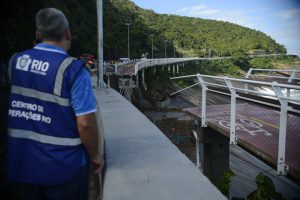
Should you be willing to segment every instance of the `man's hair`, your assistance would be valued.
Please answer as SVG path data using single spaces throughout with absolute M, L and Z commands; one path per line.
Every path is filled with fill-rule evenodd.
M 45 40 L 45 39 L 54 41 L 58 42 L 62 40 L 63 38 L 64 33 L 69 29 L 69 24 L 67 19 L 63 12 L 57 9 L 53 8 L 47 8 L 40 10 L 36 15 L 36 28 L 40 35 L 40 40 Z

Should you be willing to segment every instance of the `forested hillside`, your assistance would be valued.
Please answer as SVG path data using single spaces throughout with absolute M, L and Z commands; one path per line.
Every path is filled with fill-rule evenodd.
M 207 20 L 196 18 L 184 17 L 173 15 L 161 15 L 149 10 L 141 9 L 128 0 L 113 0 L 108 2 L 105 15 L 108 19 L 106 23 L 110 22 L 113 18 L 115 23 L 107 24 L 105 31 L 107 45 L 118 41 L 118 45 L 112 47 L 115 52 L 122 51 L 126 51 L 127 27 L 124 23 L 128 22 L 132 23 L 131 29 L 132 49 L 132 53 L 136 55 L 147 52 L 151 55 L 151 39 L 150 35 L 153 34 L 155 50 L 155 57 L 164 57 L 164 40 L 168 40 L 167 44 L 168 56 L 173 56 L 174 46 L 177 52 L 185 56 L 202 56 L 206 53 L 212 55 L 228 55 L 238 53 L 248 53 L 254 50 L 263 51 L 270 53 L 285 53 L 286 49 L 281 45 L 277 44 L 272 38 L 261 32 L 230 23 L 211 20 Z
M 207 20 L 196 18 L 184 17 L 173 15 L 161 15 L 149 10 L 141 9 L 129 0 L 104 0 L 104 54 L 105 60 L 110 59 L 114 59 L 127 56 L 127 27 L 124 23 L 131 23 L 130 30 L 130 36 L 131 58 L 140 58 L 142 54 L 147 53 L 151 57 L 151 35 L 153 35 L 154 45 L 154 57 L 164 57 L 164 42 L 166 39 L 167 53 L 167 57 L 172 57 L 174 53 L 174 47 L 176 56 L 199 56 L 208 55 L 212 56 L 217 55 L 227 56 L 233 54 L 246 54 L 255 51 L 271 53 L 286 53 L 286 49 L 264 33 L 226 22 L 221 22 L 213 20 Z M 34 20 L 35 14 L 39 9 L 46 7 L 55 7 L 63 10 L 70 21 L 70 26 L 74 37 L 71 52 L 75 57 L 81 53 L 86 52 L 96 54 L 97 49 L 96 6 L 96 0 L 32 0 L 28 1 L 18 0 L 6 1 L 1 8 L 1 19 L 0 24 L 2 29 L 0 34 L 1 62 L 4 62 L 13 52 L 32 47 L 35 33 L 35 24 Z

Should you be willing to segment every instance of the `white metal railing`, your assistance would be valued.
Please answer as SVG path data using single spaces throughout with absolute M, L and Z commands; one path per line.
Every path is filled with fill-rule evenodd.
M 147 59 L 136 59 L 128 61 L 129 62 L 117 63 L 115 65 L 115 73 L 119 72 L 118 71 L 118 67 L 119 67 L 130 64 L 134 64 L 134 74 L 136 75 L 138 71 L 145 68 L 154 66 L 165 65 L 183 62 L 191 61 L 210 60 L 230 59 L 232 57 L 228 56 L 226 57 L 212 57 L 208 58 L 204 57 L 196 57 L 176 58 L 167 58 Z M 281 56 L 284 54 L 266 54 L 262 55 L 253 55 L 249 57 L 260 57 L 277 56 Z
M 226 95 L 230 95 L 231 99 L 230 114 L 230 144 L 237 144 L 237 139 L 235 130 L 236 118 L 235 116 L 236 112 L 236 99 L 239 98 L 244 99 L 258 103 L 262 103 L 271 106 L 280 107 L 280 119 L 279 140 L 277 170 L 278 175 L 286 175 L 288 171 L 288 167 L 285 161 L 286 138 L 287 118 L 287 112 L 290 111 L 300 113 L 300 111 L 289 106 L 288 103 L 291 102 L 295 104 L 300 104 L 300 97 L 288 96 L 284 94 L 283 90 L 297 90 L 300 94 L 300 86 L 291 85 L 285 84 L 280 84 L 276 82 L 268 82 L 234 78 L 226 77 L 196 74 L 194 75 L 190 75 L 170 78 L 173 80 L 175 79 L 190 78 L 196 77 L 198 79 L 198 83 L 192 85 L 180 90 L 173 93 L 171 95 L 178 93 L 184 90 L 195 86 L 200 85 L 202 89 L 201 110 L 201 127 L 207 127 L 206 112 L 206 104 L 207 100 L 206 95 L 207 91 L 224 94 Z M 261 101 L 238 95 L 237 92 L 251 93 L 255 96 L 263 96 L 266 98 L 278 99 L 280 106 Z M 244 86 L 240 84 L 238 88 L 235 83 L 253 84 L 260 86 L 267 86 L 273 90 L 273 94 L 267 93 L 263 93 L 254 89 L 244 88 Z M 224 88 L 229 90 L 230 94 L 222 92 L 212 89 L 208 89 L 208 86 L 212 86 L 220 88 Z M 225 84 L 221 84 L 222 80 Z
M 195 132 L 194 130 L 192 131 L 196 141 L 196 164 L 197 168 L 201 170 L 202 167 L 201 166 L 200 157 L 199 152 L 200 154 L 199 150 L 200 146 L 199 148 L 199 138 L 197 132 L 196 134 L 196 130 Z
M 295 74 L 299 74 L 300 76 L 300 70 L 294 69 L 258 69 L 250 68 L 245 76 L 245 78 L 250 78 L 251 76 L 260 77 L 274 78 L 286 80 L 287 83 L 292 83 L 293 79 L 294 80 L 300 81 L 300 78 L 295 76 L 297 75 Z M 252 73 L 255 72 L 264 72 L 268 73 L 272 72 L 283 73 L 289 73 L 286 75 L 290 75 L 288 77 L 282 76 L 278 76 L 262 75 L 264 74 L 256 75 Z
M 212 57 L 208 58 L 202 57 L 196 57 L 178 58 L 168 58 L 150 59 L 146 59 L 136 63 L 135 66 L 135 75 L 136 75 L 138 71 L 144 68 L 155 66 L 172 64 L 182 62 L 191 61 L 210 60 L 229 59 L 232 57 L 228 56 L 226 57 Z M 284 54 L 265 54 L 261 55 L 254 55 L 249 57 L 260 57 L 277 56 L 281 56 Z
M 184 62 L 191 61 L 207 60 L 211 60 L 226 59 L 231 58 L 229 57 L 213 57 L 209 58 L 191 57 L 187 57 L 185 58 L 165 58 L 153 59 L 149 59 L 141 60 L 141 61 L 136 63 L 135 66 L 135 73 L 136 75 L 138 71 L 145 68 L 154 66 L 165 65 L 171 64 Z
M 138 71 L 145 68 L 155 66 L 171 64 L 181 62 L 189 61 L 193 60 L 197 60 L 198 58 L 196 57 L 194 58 L 168 58 L 152 59 L 148 59 L 140 61 L 135 64 L 135 73 L 136 75 Z

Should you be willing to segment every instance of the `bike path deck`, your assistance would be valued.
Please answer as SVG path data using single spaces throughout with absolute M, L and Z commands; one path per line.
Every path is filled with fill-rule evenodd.
M 268 108 L 246 103 L 247 104 L 237 104 L 236 109 L 236 135 L 238 144 L 244 147 L 262 159 L 276 166 L 277 165 L 279 130 L 280 113 L 279 111 Z M 289 174 L 299 180 L 300 180 L 300 117 L 288 114 L 287 125 L 286 150 L 286 163 L 289 167 Z M 219 131 L 219 132 L 228 137 L 230 132 L 230 104 L 225 105 L 219 105 L 207 106 L 207 110 L 206 114 L 208 126 Z M 201 108 L 196 107 L 192 108 L 186 108 L 184 111 L 201 118 Z

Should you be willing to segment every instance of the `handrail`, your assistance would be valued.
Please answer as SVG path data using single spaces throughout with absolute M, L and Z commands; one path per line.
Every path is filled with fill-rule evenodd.
M 138 71 L 144 68 L 149 67 L 161 65 L 165 65 L 177 63 L 182 62 L 192 61 L 209 60 L 229 59 L 232 57 L 230 56 L 226 56 L 224 57 L 212 57 L 208 58 L 204 57 L 194 57 L 176 58 L 166 58 L 148 59 L 141 60 L 137 62 L 136 61 L 138 60 L 135 60 L 134 73 L 136 76 Z M 262 55 L 250 55 L 250 57 L 260 57 L 277 56 L 281 56 L 284 54 L 264 54 Z
M 291 72 L 295 71 L 296 72 L 300 72 L 300 70 L 294 69 L 264 69 L 250 68 L 251 69 L 253 70 L 251 71 L 261 71 L 276 72 Z
M 264 77 L 271 78 L 286 79 L 290 79 L 290 77 L 276 76 L 262 75 L 248 75 L 252 77 L 254 76 L 257 77 Z M 292 78 L 295 80 L 300 80 L 300 78 Z
M 271 82 L 273 83 L 267 82 L 257 81 L 241 79 L 217 76 L 203 75 L 199 75 L 199 76 L 207 78 L 212 78 L 224 80 L 226 79 L 230 81 L 237 81 L 246 83 L 250 83 L 260 85 L 265 85 L 270 87 L 271 88 L 272 88 L 274 84 L 275 86 L 283 88 L 287 88 L 287 97 L 281 97 L 281 99 L 289 100 L 289 102 L 300 102 L 300 100 L 299 99 L 291 98 L 290 95 L 290 89 L 299 90 L 299 86 L 290 85 L 286 84 L 280 84 L 276 82 Z M 247 88 L 230 87 L 224 85 L 203 81 L 206 85 L 208 85 L 225 88 L 229 89 L 233 89 L 237 91 L 244 91 L 246 95 L 248 93 L 257 94 L 260 96 L 268 97 L 274 100 L 279 100 L 274 91 L 274 94 L 270 94 L 256 91 L 257 90 L 251 90 Z M 270 106 L 278 108 L 278 106 L 274 104 L 271 104 L 257 100 L 247 98 L 237 95 L 237 98 L 243 99 Z M 199 83 L 198 83 L 191 85 L 179 90 L 174 92 L 170 94 L 171 96 L 197 85 L 199 85 Z M 188 78 L 195 77 L 198 75 L 186 75 L 188 76 L 172 77 L 171 80 L 173 80 L 183 78 Z M 300 114 L 300 111 L 292 108 L 288 107 L 288 110 L 296 113 Z M 216 90 L 209 90 L 216 93 L 219 93 L 214 91 Z
M 274 82 L 272 84 L 271 82 L 259 81 L 244 79 L 233 78 L 224 76 L 215 76 L 207 75 L 197 74 L 193 74 L 195 75 L 189 75 L 176 77 L 172 77 L 171 80 L 186 78 L 197 77 L 199 75 L 202 77 L 207 78 L 224 79 L 224 78 L 229 80 L 234 81 L 246 83 L 256 84 L 258 85 L 273 86 Z M 277 83 L 276 82 L 277 86 L 291 89 L 296 89 L 297 91 L 300 87 L 298 86 L 286 84 Z
M 272 78 L 285 79 L 287 79 L 287 83 L 292 83 L 293 80 L 300 80 L 300 78 L 298 78 L 296 77 L 296 73 L 300 74 L 300 70 L 294 69 L 262 69 L 250 68 L 245 76 L 245 78 L 249 78 L 251 76 L 256 76 Z M 256 75 L 252 74 L 253 71 L 270 72 L 290 72 L 289 77 L 278 76 L 262 75 Z
M 138 70 L 140 70 L 146 67 L 154 66 L 156 65 L 160 65 L 173 64 L 173 63 L 189 61 L 196 60 L 199 58 L 197 57 L 194 58 L 192 57 L 188 58 L 167 58 L 151 59 L 143 60 L 135 64 L 135 74 L 137 74 Z
M 154 66 L 165 65 L 177 63 L 190 61 L 207 60 L 208 60 L 227 59 L 231 57 L 213 57 L 209 58 L 193 57 L 186 57 L 184 58 L 166 58 L 148 59 L 142 60 L 136 63 L 135 66 L 135 75 L 136 75 L 138 71 L 144 68 Z
M 293 90 L 300 90 L 300 86 L 293 85 L 287 84 L 282 84 L 275 82 L 267 82 L 251 80 L 243 79 L 232 78 L 228 77 L 219 76 L 203 75 L 197 74 L 195 75 L 189 75 L 176 77 L 172 77 L 171 80 L 179 79 L 184 78 L 188 78 L 200 76 L 200 77 L 216 79 L 233 81 L 245 83 L 249 83 L 258 85 L 262 85 L 269 86 L 271 89 L 274 86 L 287 89 L 287 96 L 282 96 L 281 99 L 284 99 L 294 103 L 296 102 L 300 102 L 300 99 L 292 98 L 290 96 L 290 91 Z M 225 88 L 232 89 L 239 91 L 244 91 L 246 95 L 248 93 L 257 94 L 260 96 L 269 97 L 272 99 L 279 100 L 278 96 L 276 95 L 274 90 L 273 89 L 274 94 L 270 94 L 248 89 L 248 87 L 243 88 L 235 87 L 229 87 L 225 85 L 222 85 L 205 81 L 204 82 L 202 82 L 208 85 Z M 187 87 L 171 93 L 171 95 L 173 95 L 183 91 L 191 87 L 193 87 L 197 85 L 198 84 L 194 84 L 192 85 Z M 265 104 L 273 107 L 277 107 L 276 105 L 272 104 L 267 104 L 264 102 L 256 100 L 247 98 L 248 101 L 259 102 L 262 104 Z M 288 107 L 288 110 L 296 113 L 300 114 L 300 111 L 292 108 Z M 245 98 L 238 95 L 237 94 L 237 98 L 244 99 L 246 99 Z
M 207 127 L 206 116 L 206 95 L 207 91 L 214 91 L 207 88 L 207 85 L 211 85 L 215 86 L 229 89 L 230 93 L 231 100 L 230 113 L 230 144 L 237 144 L 237 139 L 235 131 L 236 111 L 236 98 L 242 98 L 250 100 L 249 98 L 241 97 L 237 94 L 237 91 L 249 92 L 266 96 L 276 97 L 280 104 L 280 113 L 279 136 L 277 167 L 277 171 L 278 175 L 286 175 L 288 172 L 288 167 L 285 161 L 286 140 L 287 118 L 287 112 L 289 111 L 300 112 L 288 106 L 288 102 L 300 102 L 300 98 L 291 98 L 289 92 L 286 97 L 281 90 L 283 89 L 287 89 L 287 91 L 292 90 L 291 89 L 300 91 L 300 86 L 291 85 L 287 84 L 280 84 L 276 82 L 267 82 L 251 80 L 226 77 L 205 75 L 197 74 L 189 75 L 176 77 L 172 77 L 171 80 L 187 78 L 197 77 L 198 83 L 192 85 L 185 88 L 179 90 L 171 94 L 172 95 L 198 85 L 200 85 L 202 88 L 201 121 L 201 127 Z M 233 87 L 232 81 L 240 82 L 248 84 L 249 83 L 259 85 L 271 86 L 275 95 L 262 93 L 246 88 Z M 203 80 L 203 78 L 219 79 L 217 80 L 223 79 L 226 85 L 222 85 L 208 82 Z M 255 98 L 253 101 L 258 102 Z

